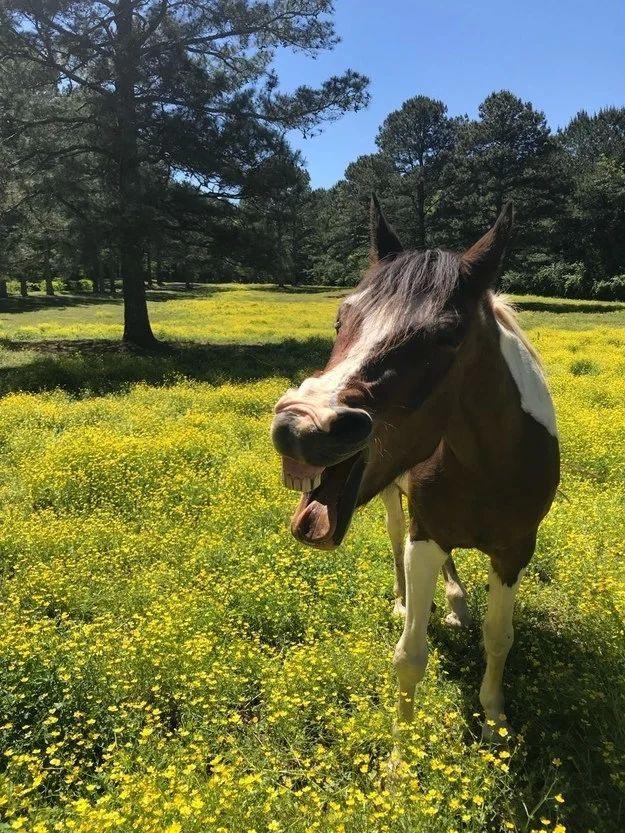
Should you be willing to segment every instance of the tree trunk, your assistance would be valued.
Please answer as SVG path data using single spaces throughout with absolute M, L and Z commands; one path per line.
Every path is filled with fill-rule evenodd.
M 147 285 L 149 289 L 153 289 L 154 285 L 153 269 L 152 264 L 151 251 L 149 245 L 146 252 L 146 271 Z
M 133 0 L 119 0 L 116 13 L 117 37 L 115 67 L 115 97 L 118 124 L 119 218 L 121 223 L 119 233 L 119 247 L 124 303 L 124 341 L 142 347 L 154 347 L 157 343 L 150 326 L 143 275 L 143 258 L 141 205 L 142 201 L 137 136 L 135 87 L 138 51 L 133 34 Z
M 45 269 L 45 275 L 44 275 L 46 295 L 51 296 L 55 295 L 52 276 L 49 262 L 46 262 Z
M 162 275 L 162 263 L 161 259 L 160 252 L 157 253 L 156 268 L 156 282 L 159 287 L 164 286 L 164 283 Z
M 20 293 L 22 298 L 27 298 L 28 296 L 28 292 L 27 279 L 23 278 L 20 278 Z
M 93 250 L 91 257 L 91 277 L 93 288 L 93 294 L 101 294 L 103 286 L 102 277 L 100 256 L 98 250 Z
M 425 204 L 425 190 L 422 175 L 419 175 L 416 187 L 417 226 L 417 249 L 427 249 L 426 240 Z
M 9 297 L 8 294 L 7 283 L 6 279 L 0 279 L 0 298 L 4 298 L 5 299 Z

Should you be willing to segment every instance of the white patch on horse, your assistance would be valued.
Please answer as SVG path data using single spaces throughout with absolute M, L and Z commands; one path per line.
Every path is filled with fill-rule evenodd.
M 500 348 L 507 365 L 519 391 L 522 409 L 545 427 L 552 436 L 557 437 L 556 417 L 552 400 L 543 374 L 536 361 L 522 341 L 516 334 L 505 327 L 498 321 L 500 340 Z
M 385 306 L 362 322 L 359 336 L 349 350 L 348 354 L 335 366 L 321 376 L 307 378 L 299 388 L 299 394 L 311 397 L 327 396 L 333 398 L 339 394 L 349 379 L 354 376 L 373 352 L 376 346 L 386 339 L 394 327 L 394 319 Z

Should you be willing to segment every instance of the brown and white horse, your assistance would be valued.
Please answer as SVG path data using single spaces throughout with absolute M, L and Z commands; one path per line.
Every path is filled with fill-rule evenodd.
M 504 665 L 513 640 L 513 606 L 522 573 L 534 553 L 538 526 L 551 506 L 559 480 L 559 450 L 554 409 L 537 356 L 521 332 L 511 309 L 492 292 L 511 229 L 513 209 L 507 205 L 490 231 L 462 255 L 442 250 L 405 251 L 373 196 L 371 208 L 372 265 L 355 292 L 342 301 L 336 324 L 337 336 L 327 367 L 284 395 L 276 405 L 271 438 L 282 457 L 284 484 L 303 493 L 290 525 L 293 535 L 304 543 L 327 550 L 341 544 L 355 509 L 379 494 L 385 504 L 395 563 L 396 610 L 405 614 L 404 628 L 393 657 L 399 684 L 398 718 L 405 722 L 413 717 L 415 686 L 424 676 L 428 654 L 426 634 L 437 577 L 443 571 L 449 608 L 448 623 L 459 626 L 470 623 L 466 595 L 450 555 L 453 548 L 478 548 L 490 557 L 488 604 L 483 629 L 487 665 L 479 696 L 486 715 L 485 737 L 505 722 L 502 682 Z M 404 545 L 402 495 L 407 497 L 410 530 Z

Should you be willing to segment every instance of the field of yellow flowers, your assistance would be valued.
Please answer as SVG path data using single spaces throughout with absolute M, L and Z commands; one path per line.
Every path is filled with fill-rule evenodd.
M 0 314 L 0 472 L 0 830 L 147 833 L 385 833 L 530 831 L 616 833 L 625 828 L 625 311 L 620 307 L 521 300 L 522 320 L 545 361 L 558 412 L 564 468 L 561 492 L 541 531 L 538 549 L 521 589 L 515 619 L 517 638 L 508 663 L 505 689 L 516 738 L 498 749 L 481 745 L 478 688 L 483 665 L 478 630 L 460 633 L 443 627 L 441 587 L 430 629 L 432 652 L 398 778 L 387 779 L 394 705 L 391 655 L 401 626 L 392 616 L 392 560 L 377 502 L 359 513 L 343 547 L 329 554 L 302 548 L 287 533 L 293 495 L 282 488 L 268 433 L 272 405 L 290 382 L 321 363 L 329 345 L 337 294 L 296 294 L 239 289 L 152 305 L 159 335 L 184 342 L 177 353 L 154 359 L 97 350 L 15 349 L 16 342 L 77 337 L 80 316 L 85 338 L 107 338 L 111 308 L 92 306 Z M 478 623 L 485 603 L 486 561 L 469 550 L 456 557 Z

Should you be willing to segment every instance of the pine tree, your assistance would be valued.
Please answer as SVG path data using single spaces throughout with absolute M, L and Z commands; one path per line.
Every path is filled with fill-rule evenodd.
M 172 175 L 199 183 L 204 189 L 225 198 L 242 196 L 251 170 L 275 151 L 284 129 L 310 130 L 368 102 L 367 79 L 352 70 L 328 79 L 318 88 L 303 86 L 288 94 L 280 92 L 272 64 L 276 48 L 285 47 L 312 53 L 335 46 L 337 39 L 330 16 L 334 8 L 331 0 L 205 0 L 201 4 L 162 0 L 6 0 L 0 13 L 0 57 L 24 62 L 51 75 L 51 88 L 62 97 L 76 96 L 81 104 L 73 114 L 44 113 L 21 125 L 19 133 L 31 137 L 55 132 L 65 136 L 60 151 L 66 159 L 94 153 L 102 160 L 103 180 L 115 205 L 114 243 L 119 255 L 124 294 L 124 340 L 148 348 L 156 344 L 149 321 L 144 284 L 144 252 L 149 231 L 146 225 L 146 167 L 162 162 Z

